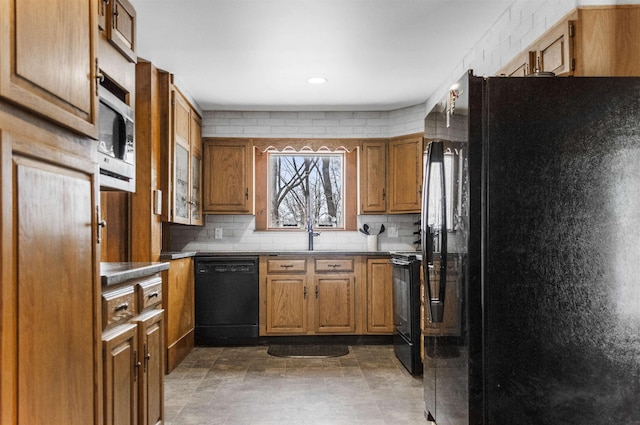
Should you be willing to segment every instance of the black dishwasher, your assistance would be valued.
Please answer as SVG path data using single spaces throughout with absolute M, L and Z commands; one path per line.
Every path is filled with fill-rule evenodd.
M 213 256 L 209 257 L 196 257 L 194 265 L 195 269 L 195 345 L 240 345 L 256 343 L 259 335 L 259 277 L 258 256 L 242 256 L 232 257 Z

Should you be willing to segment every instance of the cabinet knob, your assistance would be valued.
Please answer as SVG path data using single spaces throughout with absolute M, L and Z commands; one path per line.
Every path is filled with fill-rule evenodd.
M 144 372 L 145 374 L 147 372 L 147 368 L 148 362 L 151 357 L 151 355 L 148 350 L 147 344 L 145 344 L 144 347 Z
M 138 371 L 142 364 L 139 360 L 138 362 L 138 354 L 137 350 L 135 351 L 134 352 L 133 358 L 134 360 L 133 364 L 134 370 L 134 381 L 136 381 L 138 376 Z

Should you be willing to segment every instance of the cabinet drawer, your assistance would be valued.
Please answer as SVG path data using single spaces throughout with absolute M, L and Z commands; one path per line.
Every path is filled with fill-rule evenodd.
M 140 311 L 158 304 L 162 303 L 162 279 L 159 275 L 154 277 L 137 283 L 136 287 L 138 298 L 138 304 Z
M 315 272 L 354 272 L 354 258 L 336 258 L 334 259 L 315 259 Z
M 126 287 L 116 290 L 103 293 L 102 295 L 103 313 L 103 328 L 104 329 L 114 324 L 127 321 L 133 317 L 137 313 L 136 299 L 133 286 Z
M 281 273 L 285 272 L 296 273 L 306 273 L 306 259 L 267 259 L 267 273 Z

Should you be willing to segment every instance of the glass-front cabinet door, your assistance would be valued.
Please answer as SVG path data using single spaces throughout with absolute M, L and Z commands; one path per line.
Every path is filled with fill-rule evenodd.
M 172 94 L 172 145 L 173 159 L 172 180 L 169 187 L 171 203 L 168 221 L 182 224 L 203 225 L 202 204 L 202 154 L 201 119 L 185 97 L 174 87 Z
M 178 223 L 189 224 L 190 220 L 189 189 L 189 178 L 190 170 L 189 163 L 190 155 L 188 150 L 180 144 L 176 144 L 175 147 L 174 171 L 173 217 L 172 221 Z
M 202 195 L 201 187 L 202 183 L 201 162 L 201 157 L 192 154 L 191 159 L 191 192 L 190 196 L 191 218 L 191 224 L 196 224 L 200 225 L 203 224 L 202 209 L 201 199 Z

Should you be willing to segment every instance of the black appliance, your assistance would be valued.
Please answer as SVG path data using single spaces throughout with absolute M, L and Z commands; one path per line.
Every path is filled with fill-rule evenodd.
M 99 130 L 97 150 L 97 157 L 100 173 L 100 183 L 101 189 L 114 189 L 135 192 L 135 135 L 134 112 L 125 102 L 105 88 L 100 85 L 99 92 Z
M 424 337 L 425 419 L 446 425 L 609 424 L 640 424 L 640 123 L 640 78 L 573 77 L 481 78 L 468 73 L 426 117 L 426 139 L 431 141 L 426 159 L 422 218 L 423 264 L 426 286 L 425 307 L 434 326 L 448 322 L 447 311 L 454 311 L 461 324 L 459 336 Z M 447 272 L 463 276 L 457 296 L 447 291 Z
M 206 256 L 195 258 L 195 344 L 200 345 L 220 345 L 251 344 L 255 342 L 259 335 L 259 274 L 258 257 L 254 256 L 224 257 Z
M 391 260 L 393 275 L 394 332 L 393 339 L 395 355 L 409 372 L 413 375 L 418 375 L 422 373 L 422 363 L 420 355 L 420 262 L 416 253 L 399 253 L 392 253 Z

